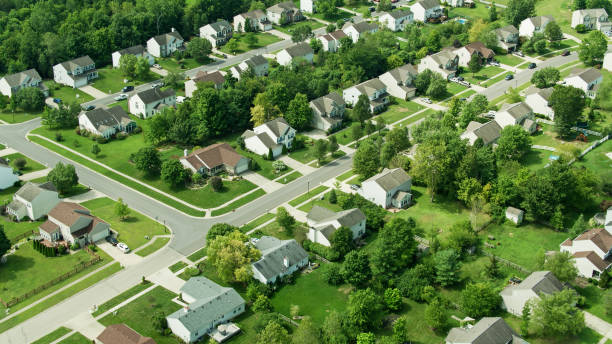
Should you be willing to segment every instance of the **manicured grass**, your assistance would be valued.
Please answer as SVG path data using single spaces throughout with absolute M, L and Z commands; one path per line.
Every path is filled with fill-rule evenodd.
M 294 172 L 279 178 L 277 178 L 276 182 L 283 184 L 287 184 L 303 176 L 299 171 L 294 171 Z
M 415 102 L 402 100 L 403 99 L 394 98 L 397 103 L 389 106 L 387 110 L 378 117 L 384 118 L 386 124 L 391 124 L 401 120 L 406 117 L 424 108 L 423 106 Z
M 239 154 L 247 158 L 251 159 L 255 161 L 260 168 L 255 172 L 263 176 L 268 179 L 272 180 L 289 172 L 293 170 L 288 166 L 284 170 L 277 173 L 273 166 L 274 161 L 267 160 L 258 155 L 247 150 L 244 150 L 237 146 L 236 150 Z
M 14 238 L 24 233 L 30 232 L 34 230 L 38 235 L 38 226 L 45 221 L 31 221 L 26 217 L 20 222 L 14 222 L 0 215 L 0 225 L 4 225 L 4 230 L 6 235 L 11 242 L 14 243 Z
M 474 2 L 475 6 L 474 8 L 462 7 L 449 7 L 449 18 L 462 17 L 474 20 L 481 18 L 488 21 L 489 15 L 489 10 L 486 5 L 478 2 Z M 502 11 L 499 8 L 498 13 Z
M 266 194 L 266 193 L 263 189 L 259 189 L 255 191 L 250 193 L 249 194 L 234 201 L 228 205 L 222 208 L 213 210 L 211 213 L 212 216 L 218 216 L 229 212 L 239 208 L 244 205 Z
M 27 121 L 40 117 L 43 111 L 35 112 L 26 112 L 19 110 L 14 113 L 7 111 L 0 111 L 0 120 L 9 123 L 21 123 Z
M 314 30 L 319 28 L 325 26 L 325 25 L 317 21 L 307 19 L 307 20 L 296 22 L 286 25 L 282 26 L 274 25 L 274 29 L 275 29 L 286 34 L 291 35 L 293 31 L 300 27 L 306 26 L 310 26 L 310 27 L 314 32 Z
M 90 339 L 89 339 L 78 332 L 75 332 L 75 333 L 58 343 L 59 344 L 87 344 L 91 343 Z
M 612 316 L 607 314 L 606 314 L 604 302 L 604 295 L 607 291 L 597 286 L 590 284 L 585 287 L 576 286 L 576 289 L 580 295 L 584 296 L 586 300 L 585 305 L 583 309 L 608 322 L 612 322 Z
M 173 57 L 169 57 L 167 58 L 162 58 L 156 59 L 156 63 L 157 63 L 164 69 L 171 72 L 183 72 L 200 66 L 201 64 L 192 58 L 185 58 L 182 60 L 180 62 Z M 152 73 L 154 78 L 162 78 L 159 75 Z
M 46 168 L 46 167 L 38 162 L 33 160 L 26 156 L 20 153 L 14 153 L 12 154 L 1 157 L 6 160 L 7 160 L 12 167 L 16 170 L 18 169 L 15 166 L 15 162 L 18 158 L 22 158 L 26 160 L 26 164 L 24 168 L 20 171 L 24 174 L 42 170 Z
M 102 314 L 123 302 L 127 300 L 148 288 L 152 285 L 149 281 L 144 284 L 140 283 L 118 295 L 107 301 L 101 305 L 99 305 L 96 311 L 92 313 L 92 317 L 96 317 L 101 314 Z
M 320 198 L 316 198 L 306 203 L 297 209 L 307 213 L 316 205 L 316 206 L 320 206 L 331 210 L 335 212 L 343 211 L 342 207 L 337 204 L 331 204 L 328 200 L 327 194 L 326 196 L 322 201 Z
M 583 331 L 579 333 L 576 337 L 567 337 L 557 338 L 553 337 L 545 338 L 537 337 L 533 334 L 530 334 L 526 339 L 531 344 L 556 344 L 560 343 L 567 344 L 591 344 L 598 343 L 602 336 L 586 326 Z M 521 319 L 508 313 L 504 313 L 502 316 L 507 323 L 518 333 L 520 333 L 520 329 Z
M 453 96 L 461 92 L 462 91 L 466 90 L 466 87 L 454 82 L 448 82 L 447 85 L 447 97 Z
M 169 336 L 165 336 L 157 332 L 152 323 L 151 319 L 154 314 L 159 313 L 166 316 L 183 307 L 178 304 L 173 302 L 172 298 L 178 296 L 162 287 L 158 287 L 128 304 L 118 310 L 116 315 L 110 314 L 98 321 L 105 326 L 115 324 L 124 323 L 139 333 L 144 336 L 152 337 L 158 344 L 177 344 L 178 340 L 174 337 Z
M 355 126 L 360 126 L 360 122 L 353 122 L 345 128 L 333 134 L 336 138 L 338 143 L 341 145 L 347 145 L 355 140 L 352 134 L 352 127 Z M 361 138 L 364 134 L 366 130 L 361 130 Z
M 169 270 L 173 272 L 173 273 L 178 271 L 187 266 L 188 264 L 182 261 L 180 261 L 174 264 L 167 268 L 169 269 Z
M 532 144 L 536 145 L 540 145 L 553 147 L 557 149 L 557 154 L 572 148 L 578 148 L 582 150 L 589 146 L 589 145 L 593 143 L 585 143 L 585 142 L 576 140 L 572 141 L 567 141 L 560 139 L 554 131 L 554 126 L 548 125 L 549 124 L 539 123 L 543 130 L 539 131 L 535 134 L 531 136 Z
M 262 236 L 272 236 L 282 240 L 295 239 L 298 235 L 298 233 L 303 233 L 303 239 L 307 230 L 300 223 L 296 223 L 293 229 L 293 232 L 288 232 L 283 228 L 275 221 L 274 221 L 258 229 L 249 235 L 252 237 L 260 238 Z
M 240 230 L 241 232 L 245 233 L 269 221 L 275 218 L 275 214 L 271 213 L 266 213 L 241 227 Z
M 308 164 L 313 167 L 319 167 L 324 165 L 346 154 L 346 153 L 340 150 L 334 152 L 333 156 L 328 153 L 326 155 L 322 160 L 320 165 L 316 160 L 316 154 L 314 141 L 310 141 L 305 143 L 305 147 L 302 148 L 289 153 L 289 157 L 300 162 L 304 164 Z M 314 163 L 310 163 L 314 161 Z
M 45 81 L 44 84 L 49 88 L 50 96 L 54 98 L 60 98 L 63 103 L 74 103 L 81 104 L 93 100 L 94 98 L 88 94 L 78 89 L 76 89 L 66 86 L 62 86 L 57 89 L 53 89 L 54 82 L 50 81 Z
M 509 54 L 505 54 L 507 55 L 496 55 L 494 58 L 502 64 L 504 64 L 510 66 L 515 66 L 525 61 L 521 58 L 515 55 Z
M 195 262 L 205 257 L 206 255 L 206 247 L 204 247 L 187 257 L 190 261 Z
M 304 194 L 303 194 L 294 199 L 289 202 L 289 205 L 294 206 L 294 207 L 319 194 L 329 189 L 329 187 L 322 185 L 320 185 L 315 188 L 310 190 L 311 191 Z
M 310 17 L 312 17 L 326 21 L 333 23 L 334 23 L 341 19 L 347 18 L 351 18 L 354 14 L 338 9 L 337 10 L 337 14 L 329 17 L 327 17 L 320 13 L 309 14 Z
M 603 181 L 608 181 L 612 180 L 612 159 L 608 158 L 605 154 L 612 152 L 612 140 L 608 140 L 603 144 L 599 146 L 584 156 L 581 160 L 577 162 L 577 166 L 583 166 L 587 168 L 595 173 L 600 176 Z
M 9 202 L 12 200 L 13 196 L 14 193 L 19 190 L 20 186 L 13 186 L 3 190 L 0 190 L 0 204 L 4 204 Z
M 54 341 L 71 332 L 73 330 L 71 330 L 63 326 L 50 333 L 34 342 L 30 343 L 33 344 L 49 344 Z
M 494 84 L 503 80 L 508 75 L 514 74 L 511 72 L 507 72 L 495 77 L 490 79 L 482 83 L 481 85 L 485 87 L 488 87 Z
M 533 171 L 539 170 L 540 169 L 550 162 L 549 158 L 553 155 L 557 155 L 558 153 L 548 151 L 533 149 L 527 153 L 521 160 L 521 164 L 526 167 Z
M 94 215 L 99 217 L 111 225 L 111 229 L 118 233 L 118 240 L 127 244 L 130 249 L 134 250 L 151 240 L 144 237 L 151 238 L 156 235 L 161 235 L 168 234 L 162 225 L 135 211 L 131 210 L 129 217 L 122 222 L 115 213 L 115 208 L 118 203 L 108 198 L 104 197 L 84 202 L 82 205 L 90 210 Z
M 110 94 L 120 92 L 124 86 L 129 85 L 136 86 L 156 80 L 160 78 L 160 76 L 151 72 L 149 74 L 144 80 L 130 80 L 126 82 L 123 81 L 129 78 L 123 76 L 119 68 L 112 68 L 112 66 L 108 66 L 103 68 L 98 69 L 98 73 L 99 77 L 90 85 L 101 91 Z
M 271 34 L 262 32 L 256 33 L 248 33 L 255 36 L 257 41 L 256 43 L 250 46 L 246 43 L 245 38 L 247 34 L 234 33 L 233 39 L 237 39 L 238 43 L 236 51 L 230 51 L 227 44 L 223 45 L 219 50 L 225 53 L 234 55 L 246 52 L 250 50 L 255 49 L 261 48 L 274 43 L 281 41 L 281 39 Z
M 476 73 L 466 72 L 462 74 L 466 81 L 475 84 L 479 84 L 505 71 L 503 68 L 494 66 L 486 66 Z
M 135 253 L 141 257 L 145 257 L 155 252 L 165 246 L 170 240 L 170 238 L 164 237 L 157 237 L 153 243 L 140 250 Z
M 354 175 L 354 171 L 352 169 L 336 177 L 336 180 L 341 182 L 349 178 Z
M 427 117 L 435 113 L 436 111 L 432 109 L 428 109 L 428 110 L 411 117 L 406 120 L 402 121 L 398 126 L 401 127 L 408 126 L 414 123 L 419 120 Z
M 586 36 L 586 34 L 578 34 L 575 30 L 571 28 L 572 0 L 560 0 L 558 1 L 539 1 L 535 4 L 536 10 L 536 15 L 549 15 L 554 17 L 557 24 L 561 27 L 562 31 L 570 34 L 579 38 L 582 38 Z

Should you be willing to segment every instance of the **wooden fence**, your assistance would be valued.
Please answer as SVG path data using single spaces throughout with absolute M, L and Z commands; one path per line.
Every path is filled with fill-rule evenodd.
M 24 238 L 26 238 L 37 233 L 37 231 L 33 230 L 26 232 L 16 236 L 16 237 L 10 239 L 11 243 L 15 243 L 19 241 Z
M 490 257 L 494 257 L 497 261 L 505 265 L 520 271 L 524 273 L 529 274 L 531 273 L 531 271 L 519 265 L 507 260 L 497 256 L 489 252 L 482 250 L 483 254 Z

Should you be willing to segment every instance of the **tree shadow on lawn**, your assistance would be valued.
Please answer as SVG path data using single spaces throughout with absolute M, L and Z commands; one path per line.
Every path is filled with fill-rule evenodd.
M 0 292 L 4 292 L 8 290 L 5 283 L 12 280 L 16 277 L 14 272 L 31 269 L 35 264 L 35 259 L 28 257 L 19 256 L 18 253 L 6 256 L 7 260 L 6 264 L 0 264 L 0 285 L 4 285 L 0 288 Z

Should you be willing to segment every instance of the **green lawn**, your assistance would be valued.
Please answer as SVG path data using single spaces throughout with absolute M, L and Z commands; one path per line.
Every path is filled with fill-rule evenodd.
M 509 54 L 505 54 L 507 55 L 496 55 L 495 58 L 498 61 L 502 64 L 504 64 L 510 66 L 515 66 L 525 61 L 521 58 L 515 55 Z
M 278 180 L 275 180 L 279 183 L 283 184 L 287 184 L 303 176 L 299 171 L 294 171 L 282 177 L 276 179 Z
M 327 194 L 325 194 L 325 197 L 322 201 L 321 199 L 317 197 L 317 198 L 306 203 L 297 209 L 307 213 L 316 205 L 316 206 L 320 206 L 331 210 L 335 212 L 338 212 L 343 210 L 341 206 L 337 204 L 331 204 L 328 200 Z
M 186 258 L 193 262 L 195 262 L 205 257 L 206 255 L 206 249 L 207 248 L 203 247 Z
M 175 72 L 182 72 L 201 66 L 201 64 L 192 58 L 185 58 L 179 61 L 173 57 L 168 57 L 166 58 L 160 58 L 156 59 L 156 63 L 160 65 L 164 69 L 168 71 Z M 162 77 L 156 74 L 153 74 L 153 78 L 160 78 Z
M 511 72 L 507 72 L 495 77 L 490 79 L 482 83 L 481 85 L 485 87 L 488 87 L 492 85 L 505 79 L 506 76 L 509 75 L 514 74 Z
M 466 87 L 454 82 L 448 82 L 447 85 L 447 91 L 446 98 L 454 96 L 463 91 L 467 89 Z
M 0 225 L 4 226 L 5 233 L 9 240 L 14 241 L 13 239 L 22 234 L 28 232 L 34 231 L 38 234 L 38 227 L 43 221 L 31 221 L 27 218 L 23 218 L 21 222 L 13 222 L 3 216 L 0 216 Z
M 399 127 L 408 126 L 419 120 L 431 115 L 435 113 L 436 111 L 432 109 L 427 109 L 427 110 L 414 116 L 410 117 L 410 118 L 403 121 L 398 125 Z
M 354 175 L 354 171 L 352 169 L 336 177 L 336 180 L 341 182 L 349 178 Z
M 587 168 L 595 173 L 600 176 L 603 181 L 608 181 L 612 180 L 612 159 L 608 158 L 605 154 L 612 152 L 612 140 L 608 140 L 603 144 L 593 150 L 586 155 L 579 161 L 577 163 L 578 166 L 583 166 Z
M 318 194 L 319 194 L 329 189 L 329 187 L 322 185 L 320 185 L 314 188 L 313 188 L 308 192 L 297 197 L 289 202 L 289 205 L 294 206 L 294 207 L 302 203 Z
M 505 71 L 503 68 L 494 66 L 486 66 L 476 73 L 467 72 L 467 71 L 462 74 L 466 81 L 475 84 L 479 84 L 495 76 L 496 75 Z
M 338 143 L 341 145 L 347 145 L 355 140 L 352 134 L 352 127 L 356 126 L 360 126 L 360 122 L 353 122 L 345 128 L 333 134 L 336 138 Z M 361 137 L 364 135 L 365 131 L 361 130 Z
M 140 283 L 107 301 L 101 305 L 99 305 L 96 311 L 91 314 L 94 318 L 101 314 L 102 314 L 123 302 L 127 300 L 148 288 L 152 286 L 151 282 L 147 282 L 144 284 Z
M 46 168 L 45 166 L 39 163 L 20 153 L 15 153 L 1 157 L 6 160 L 7 160 L 14 169 L 17 170 L 14 163 L 16 159 L 21 158 L 26 159 L 26 164 L 24 168 L 20 171 L 24 174 L 42 170 Z
M 160 313 L 166 316 L 183 307 L 171 300 L 177 295 L 161 287 L 157 287 L 126 305 L 118 310 L 116 315 L 110 314 L 98 321 L 105 326 L 123 323 L 127 325 L 139 333 L 144 336 L 152 337 L 158 344 L 175 344 L 179 343 L 177 338 L 170 336 L 165 336 L 157 332 L 153 326 L 151 319 L 153 314 Z
M 560 343 L 567 344 L 591 344 L 598 343 L 602 336 L 597 333 L 589 328 L 585 327 L 584 330 L 575 337 L 552 338 L 543 338 L 537 337 L 532 334 L 525 339 L 531 344 L 556 344 Z M 508 313 L 504 313 L 502 316 L 507 323 L 518 333 L 520 333 L 520 329 L 521 319 Z
M 136 254 L 142 257 L 145 257 L 155 252 L 165 246 L 170 240 L 170 238 L 166 237 L 157 237 L 153 243 L 136 252 Z
M 245 233 L 269 221 L 275 218 L 275 214 L 271 213 L 267 213 L 255 219 L 241 227 L 240 230 L 241 232 Z
M 80 333 L 79 332 L 75 332 L 75 333 L 66 338 L 58 343 L 59 344 L 87 344 L 91 343 L 91 341 Z
M 258 229 L 249 236 L 259 238 L 262 236 L 272 236 L 282 240 L 286 240 L 293 239 L 297 237 L 299 232 L 305 234 L 306 230 L 302 230 L 303 228 L 299 222 L 294 227 L 292 232 L 288 232 L 278 224 L 278 222 L 274 221 Z
M 310 141 L 306 142 L 304 147 L 294 151 L 290 152 L 288 156 L 293 159 L 298 161 L 304 164 L 308 164 L 314 161 L 316 163 L 309 166 L 319 167 L 324 165 L 345 154 L 342 150 L 335 151 L 332 157 L 328 152 L 322 160 L 320 166 L 316 161 L 316 153 L 314 141 Z
M 50 92 L 50 96 L 54 98 L 60 98 L 63 103 L 71 103 L 75 102 L 79 104 L 93 100 L 94 98 L 88 94 L 78 89 L 73 88 L 66 86 L 60 86 L 58 90 L 53 88 L 54 81 L 47 81 L 43 83 L 48 87 Z
M 124 80 L 129 79 L 122 75 L 120 69 L 116 68 L 112 68 L 112 66 L 108 66 L 103 68 L 97 69 L 99 76 L 91 85 L 101 91 L 110 94 L 120 92 L 124 86 L 129 85 L 135 86 L 150 82 L 160 78 L 160 76 L 152 72 L 149 73 L 148 77 L 143 80 L 130 80 L 125 83 Z
M 406 117 L 424 108 L 423 106 L 417 103 L 410 101 L 406 101 L 398 98 L 394 98 L 397 104 L 390 105 L 387 110 L 378 117 L 384 118 L 386 124 L 391 124 L 401 120 Z
M 34 119 L 40 117 L 43 111 L 35 112 L 26 112 L 19 110 L 14 113 L 7 111 L 0 111 L 0 120 L 9 123 L 20 123 Z
M 169 234 L 162 225 L 154 221 L 138 212 L 131 210 L 129 217 L 122 222 L 115 213 L 115 207 L 118 203 L 108 198 L 104 197 L 95 199 L 82 203 L 83 206 L 91 210 L 94 215 L 99 217 L 111 225 L 111 229 L 118 233 L 118 240 L 127 244 L 130 249 L 134 250 L 147 243 L 150 239 L 146 239 L 147 236 L 151 238 L 156 235 L 160 235 Z
M 310 26 L 310 27 L 314 32 L 314 30 L 324 26 L 326 25 L 314 20 L 305 20 L 303 21 L 296 22 L 286 25 L 282 26 L 274 25 L 274 29 L 275 29 L 286 34 L 291 35 L 294 30 L 300 27 L 305 26 Z
M 188 264 L 182 261 L 180 261 L 174 264 L 167 268 L 169 269 L 169 270 L 173 272 L 173 273 L 178 271 L 182 269 L 187 266 L 188 266 Z
M 49 344 L 54 341 L 71 332 L 72 330 L 62 326 L 54 331 L 42 337 L 36 341 L 31 343 L 32 344 Z
M 557 24 L 561 27 L 562 31 L 577 37 L 580 38 L 584 38 L 587 34 L 578 34 L 575 30 L 571 28 L 571 20 L 572 8 L 571 10 L 572 0 L 560 0 L 558 1 L 539 1 L 535 4 L 536 10 L 536 15 L 549 15 L 554 17 Z
M 338 9 L 336 14 L 330 17 L 327 17 L 320 13 L 310 14 L 309 15 L 309 16 L 326 21 L 331 22 L 329 23 L 334 23 L 341 19 L 350 18 L 354 15 L 353 14 L 342 10 Z
M 250 50 L 255 49 L 261 48 L 274 43 L 281 41 L 281 39 L 271 34 L 262 32 L 256 33 L 248 33 L 256 36 L 257 42 L 250 46 L 245 42 L 245 38 L 247 34 L 234 33 L 233 38 L 237 40 L 238 44 L 236 51 L 230 51 L 227 44 L 222 46 L 219 50 L 225 53 L 234 55 L 246 52 Z
M 247 195 L 236 200 L 232 202 L 226 206 L 218 209 L 213 210 L 211 213 L 212 216 L 218 216 L 229 212 L 239 208 L 266 194 L 266 192 L 262 189 L 257 189 L 256 191 L 252 192 Z
M 475 1 L 475 8 L 462 7 L 458 7 L 454 8 L 449 6 L 449 18 L 462 17 L 474 20 L 481 18 L 488 21 L 489 15 L 489 9 L 486 7 L 489 5 L 482 4 Z
M 551 125 L 541 123 L 539 124 L 543 130 L 539 131 L 535 134 L 531 136 L 532 144 L 537 145 L 541 145 L 548 146 L 556 148 L 558 152 L 568 151 L 569 149 L 576 148 L 583 150 L 587 147 L 593 143 L 585 143 L 585 142 L 576 140 L 572 141 L 567 141 L 560 139 L 554 131 L 554 127 Z
M 272 180 L 282 175 L 289 173 L 292 169 L 288 166 L 286 166 L 286 169 L 277 174 L 273 166 L 273 161 L 264 159 L 261 156 L 247 150 L 244 150 L 237 146 L 236 150 L 238 153 L 246 157 L 255 161 L 260 168 L 255 172 L 261 175 L 268 179 Z
M 554 155 L 557 155 L 558 153 L 542 150 L 533 149 L 525 155 L 521 160 L 521 164 L 526 167 L 533 171 L 539 170 L 540 169 L 550 162 L 549 158 Z

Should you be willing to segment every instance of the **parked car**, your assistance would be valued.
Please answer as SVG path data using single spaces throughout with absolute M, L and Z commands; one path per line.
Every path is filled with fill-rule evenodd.
M 467 101 L 467 98 L 466 97 L 462 97 L 461 99 L 460 97 L 460 101 Z
M 428 104 L 432 104 L 432 101 L 428 98 L 422 98 L 422 100 L 423 102 Z
M 537 67 L 536 63 L 533 63 L 533 62 L 529 64 L 528 67 L 529 69 L 533 69 Z
M 162 82 L 157 82 L 151 85 L 153 86 L 150 87 L 155 88 L 164 86 L 164 83 Z
M 151 66 L 157 69 L 162 69 L 161 65 L 158 64 L 154 64 Z
M 125 85 L 122 89 L 122 92 L 127 92 L 132 91 L 134 90 L 134 86 L 130 85 L 126 86 Z
M 517 51 L 513 54 L 520 56 L 520 57 L 524 57 L 525 56 L 523 52 L 521 51 Z
M 117 244 L 116 247 L 123 252 L 126 253 L 130 252 L 130 250 L 127 244 L 121 242 Z
M 484 114 L 484 117 L 489 118 L 494 118 L 496 113 L 496 111 L 491 110 Z
M 86 111 L 90 111 L 94 109 L 95 109 L 95 105 L 87 105 L 89 106 L 85 106 L 82 108 Z
M 376 11 L 375 10 L 375 7 L 371 6 L 373 7 L 369 7 L 369 11 L 372 12 Z
M 59 104 L 63 101 L 59 98 L 53 98 L 53 102 L 57 104 Z
M 456 79 L 460 81 L 464 81 L 464 77 L 460 76 L 459 75 Z
M 568 56 L 570 55 L 570 51 L 568 50 L 564 50 L 561 55 L 562 56 Z
M 515 77 L 511 74 L 510 74 L 506 76 L 505 79 L 506 80 L 511 80 Z
M 355 184 L 351 184 L 350 187 L 351 189 L 356 191 L 357 190 L 359 189 L 359 186 Z
M 106 237 L 106 241 L 110 243 L 111 245 L 116 246 L 118 244 L 118 240 L 114 237 L 111 235 L 110 235 Z
M 128 98 L 127 94 L 122 93 L 122 94 L 117 95 L 119 96 L 114 97 L 114 100 L 119 101 L 124 100 Z
M 498 61 L 494 60 L 493 59 L 490 63 L 490 65 L 499 67 L 500 65 L 500 63 Z

